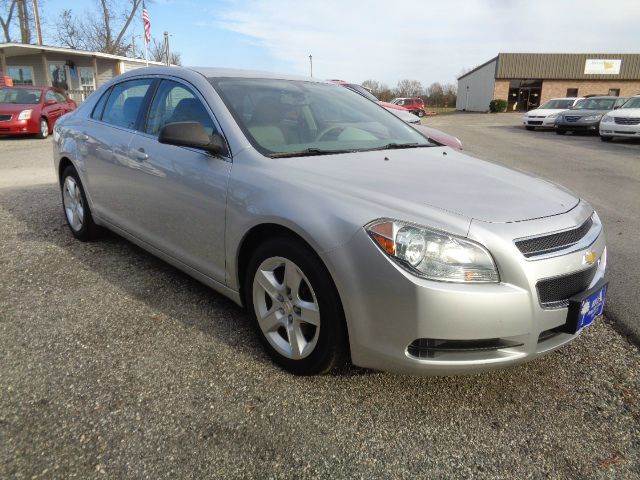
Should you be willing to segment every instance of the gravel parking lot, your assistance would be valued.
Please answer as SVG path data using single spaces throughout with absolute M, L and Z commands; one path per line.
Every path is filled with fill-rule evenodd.
M 263 353 L 241 308 L 114 234 L 89 245 L 75 241 L 65 225 L 51 164 L 49 141 L 10 139 L 0 141 L 0 470 L 0 478 L 606 478 L 640 478 L 640 351 L 620 330 L 601 320 L 574 343 L 531 364 L 469 377 L 413 378 L 352 368 L 329 376 L 301 378 L 282 373 Z M 638 321 L 637 299 L 631 294 L 639 283 L 637 271 L 629 272 L 638 251 L 637 245 L 640 144 L 601 145 L 595 138 L 557 138 L 552 134 L 519 130 L 515 115 L 457 115 L 428 119 L 428 123 L 460 136 L 469 152 L 540 174 L 571 187 L 598 207 L 609 232 L 612 256 L 610 308 L 617 324 L 622 317 L 629 326 Z

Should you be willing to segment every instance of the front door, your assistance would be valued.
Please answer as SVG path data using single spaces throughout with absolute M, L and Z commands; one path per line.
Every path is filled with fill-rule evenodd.
M 157 140 L 160 129 L 167 123 L 185 121 L 199 121 L 209 134 L 219 131 L 206 104 L 189 84 L 171 80 L 162 80 L 156 91 L 140 133 L 135 134 L 129 147 L 130 169 L 130 197 L 134 203 L 128 210 L 128 224 L 134 224 L 140 237 L 147 242 L 189 266 L 222 283 L 225 281 L 225 252 L 224 243 L 227 184 L 232 162 L 228 159 L 197 149 L 161 144 Z

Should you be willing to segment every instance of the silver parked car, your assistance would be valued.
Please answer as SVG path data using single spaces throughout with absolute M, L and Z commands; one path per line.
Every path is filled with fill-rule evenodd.
M 348 360 L 363 367 L 421 374 L 465 373 L 527 361 L 569 342 L 602 313 L 605 292 L 606 247 L 601 222 L 589 204 L 555 184 L 475 158 L 437 144 L 378 105 L 345 88 L 312 79 L 224 70 L 151 67 L 131 71 L 112 80 L 56 124 L 54 157 L 66 218 L 73 235 L 81 240 L 93 239 L 104 226 L 155 254 L 247 308 L 264 347 L 278 364 L 297 375 L 325 372 Z

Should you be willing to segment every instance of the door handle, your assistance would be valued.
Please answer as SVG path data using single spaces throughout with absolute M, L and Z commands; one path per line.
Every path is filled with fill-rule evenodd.
M 139 161 L 143 161 L 147 160 L 149 156 L 148 155 L 144 150 L 145 149 L 141 148 L 139 149 L 134 151 L 134 155 L 135 159 Z

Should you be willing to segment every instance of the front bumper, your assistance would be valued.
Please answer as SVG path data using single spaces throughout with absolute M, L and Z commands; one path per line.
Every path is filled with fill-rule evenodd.
M 541 118 L 542 116 L 534 117 L 522 116 L 522 122 L 524 126 L 530 126 L 538 128 L 555 128 L 555 117 L 551 118 L 548 116 Z
M 574 122 L 570 122 L 564 120 L 555 122 L 555 127 L 557 130 L 574 132 L 575 131 L 590 132 L 597 133 L 599 128 L 600 121 L 591 121 L 587 122 L 579 120 Z
M 512 365 L 533 359 L 570 341 L 577 336 L 553 331 L 556 327 L 565 325 L 568 308 L 545 309 L 540 304 L 536 288 L 538 280 L 583 270 L 584 250 L 540 260 L 527 260 L 515 246 L 512 239 L 575 227 L 585 221 L 593 211 L 588 205 L 581 203 L 570 212 L 550 218 L 509 224 L 491 224 L 473 223 L 469 236 L 488 246 L 494 256 L 501 275 L 501 282 L 496 284 L 460 284 L 430 281 L 413 276 L 394 263 L 375 246 L 363 229 L 348 244 L 329 253 L 330 266 L 343 302 L 349 330 L 352 360 L 356 365 L 376 369 L 426 375 L 463 374 Z M 412 354 L 410 346 L 418 339 L 435 339 L 453 341 L 477 341 L 504 340 L 504 348 L 441 353 L 430 358 L 420 358 Z M 606 265 L 606 249 L 602 232 L 589 248 L 596 253 L 599 264 L 591 285 L 603 278 Z
M 608 122 L 606 123 L 601 123 L 599 129 L 600 135 L 602 136 L 640 138 L 640 125 L 624 125 Z
M 15 120 L 13 119 L 8 121 L 0 121 L 0 135 L 11 135 L 34 134 L 39 132 L 39 125 L 31 120 Z

